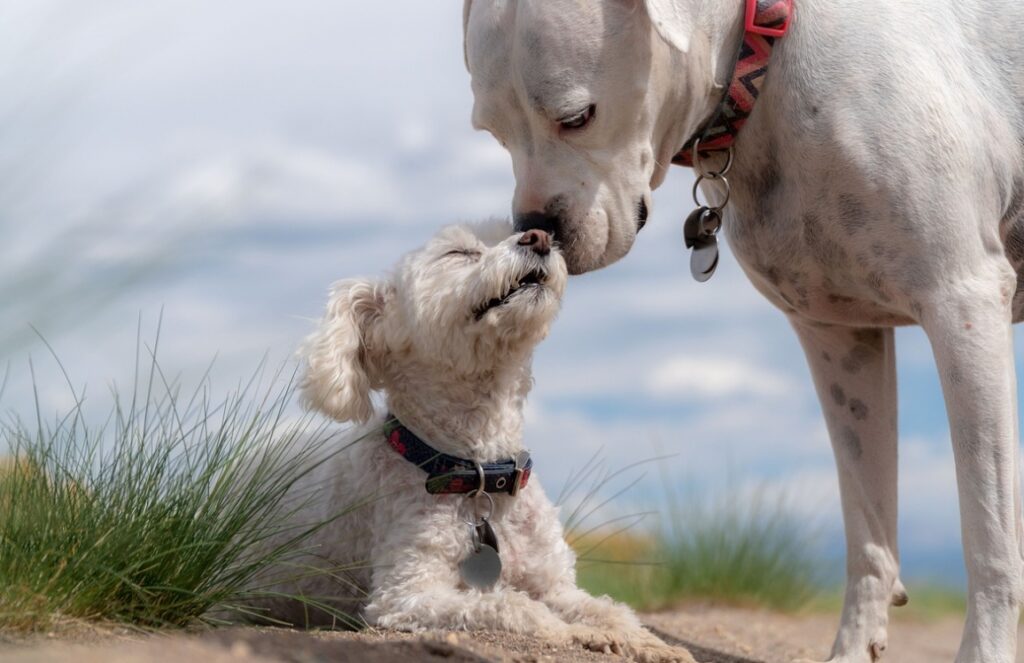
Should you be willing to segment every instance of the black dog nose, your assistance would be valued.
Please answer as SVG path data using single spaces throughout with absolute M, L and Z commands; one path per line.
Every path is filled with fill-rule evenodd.
M 516 214 L 514 220 L 514 227 L 516 232 L 521 232 L 535 229 L 540 230 L 556 238 L 560 237 L 561 225 L 561 221 L 559 216 L 547 214 L 543 212 L 528 212 Z
M 518 245 L 523 246 L 530 247 L 532 251 L 540 255 L 549 255 L 551 245 L 550 236 L 547 232 L 537 229 L 531 229 L 523 233 L 518 241 Z

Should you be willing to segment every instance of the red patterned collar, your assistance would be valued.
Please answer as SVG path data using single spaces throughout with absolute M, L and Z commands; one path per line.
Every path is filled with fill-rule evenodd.
M 766 77 L 769 61 L 776 38 L 783 37 L 788 30 L 793 11 L 793 0 L 746 0 L 744 35 L 727 92 L 714 115 L 694 136 L 690 138 L 673 160 L 676 165 L 693 166 L 692 148 L 699 138 L 701 157 L 729 148 L 750 114 Z
M 491 463 L 479 463 L 443 453 L 435 449 L 399 422 L 393 415 L 389 414 L 383 428 L 390 447 L 404 458 L 427 472 L 426 491 L 432 494 L 473 493 L 479 491 L 490 493 L 506 493 L 515 497 L 521 488 L 525 488 L 532 472 L 533 462 L 528 452 L 522 451 L 515 458 Z

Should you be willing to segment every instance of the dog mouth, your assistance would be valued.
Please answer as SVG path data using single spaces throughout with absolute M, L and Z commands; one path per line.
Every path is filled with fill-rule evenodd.
M 502 296 L 491 299 L 474 310 L 475 319 L 479 321 L 490 311 L 503 306 L 520 293 L 527 291 L 532 291 L 544 287 L 548 275 L 542 270 L 534 269 L 518 279 Z

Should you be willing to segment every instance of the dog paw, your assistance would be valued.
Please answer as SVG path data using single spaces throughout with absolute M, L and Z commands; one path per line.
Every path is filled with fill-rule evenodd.
M 825 661 L 803 658 L 792 660 L 791 663 L 875 663 L 881 660 L 886 648 L 885 643 L 872 643 L 865 655 L 849 656 L 836 656 Z
M 599 630 L 592 627 L 574 625 L 569 628 L 568 634 L 571 641 L 589 650 L 601 653 L 624 655 L 621 638 L 615 638 L 612 632 Z
M 698 663 L 691 654 L 685 649 L 668 645 L 660 642 L 659 644 L 642 646 L 635 648 L 627 648 L 626 655 L 630 657 L 631 659 L 640 663 Z
M 697 663 L 690 653 L 685 649 L 668 645 L 646 631 L 635 633 L 623 633 L 610 630 L 604 630 L 583 626 L 572 626 L 571 637 L 574 642 L 592 651 L 622 656 L 639 663 Z

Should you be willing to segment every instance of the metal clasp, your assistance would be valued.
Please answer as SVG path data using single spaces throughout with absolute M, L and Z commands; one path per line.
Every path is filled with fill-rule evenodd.
M 698 207 L 706 207 L 720 214 L 729 201 L 731 193 L 731 187 L 726 176 L 732 168 L 734 157 L 734 152 L 731 145 L 726 150 L 726 164 L 718 170 L 706 170 L 699 154 L 700 139 L 696 139 L 693 148 L 693 166 L 697 175 L 692 190 L 692 195 L 694 202 Z M 700 202 L 698 195 L 699 186 L 704 180 L 720 182 L 724 189 L 724 197 L 717 205 L 713 205 L 709 199 L 707 206 Z
M 479 526 L 485 521 L 491 518 L 495 509 L 495 502 L 493 497 L 486 490 L 485 480 L 486 476 L 480 463 L 475 463 L 476 469 L 480 482 L 478 488 L 466 494 L 466 501 L 472 503 L 472 512 L 473 520 L 464 521 L 474 526 Z M 487 506 L 487 511 L 481 508 L 482 504 L 481 497 L 486 498 Z
M 515 468 L 513 472 L 512 481 L 509 491 L 510 496 L 515 497 L 519 492 L 521 485 L 522 477 L 525 471 L 525 465 L 529 460 L 530 456 L 529 452 L 524 450 L 519 453 L 514 460 Z

